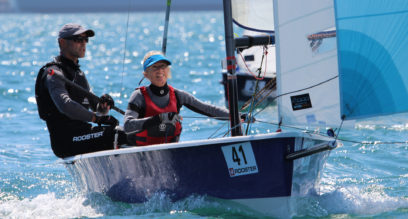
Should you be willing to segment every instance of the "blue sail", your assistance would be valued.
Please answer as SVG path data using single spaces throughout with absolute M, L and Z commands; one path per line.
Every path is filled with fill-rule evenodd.
M 356 119 L 404 112 L 408 111 L 408 0 L 335 0 L 335 16 L 337 33 L 340 91 L 341 115 L 348 119 Z

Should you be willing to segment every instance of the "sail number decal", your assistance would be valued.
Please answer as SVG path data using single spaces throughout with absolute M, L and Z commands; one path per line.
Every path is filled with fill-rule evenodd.
M 292 107 L 293 111 L 306 109 L 308 108 L 312 108 L 312 105 L 310 97 L 308 93 L 305 94 L 294 96 L 289 97 L 291 98 Z
M 223 152 L 224 157 L 227 164 L 228 170 L 230 177 L 234 177 L 238 176 L 251 174 L 258 173 L 258 169 L 253 151 L 250 142 L 246 142 L 244 143 L 236 144 L 225 146 L 221 148 Z

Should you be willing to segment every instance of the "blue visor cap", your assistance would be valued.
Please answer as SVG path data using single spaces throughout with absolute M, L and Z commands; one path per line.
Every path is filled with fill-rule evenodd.
M 162 55 L 160 54 L 156 54 L 158 55 L 153 55 L 148 58 L 148 60 L 147 58 L 143 64 L 144 71 L 146 71 L 147 68 L 160 61 L 165 61 L 170 65 L 171 65 L 171 61 Z

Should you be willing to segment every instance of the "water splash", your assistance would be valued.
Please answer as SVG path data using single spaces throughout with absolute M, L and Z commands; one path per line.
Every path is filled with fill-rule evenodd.
M 55 193 L 49 193 L 45 194 L 41 194 L 33 198 L 18 199 L 17 197 L 2 197 L 0 204 L 0 217 L 3 218 L 60 218 L 131 218 L 161 218 L 207 218 L 208 215 L 216 217 L 224 215 L 230 217 L 233 215 L 244 218 L 257 216 L 252 212 L 244 210 L 230 203 L 201 196 L 192 196 L 177 202 L 171 202 L 170 198 L 164 194 L 156 194 L 145 203 L 137 204 L 132 204 L 113 201 L 106 196 L 101 194 L 90 194 L 86 195 L 76 194 L 71 194 L 59 199 Z
M 318 195 L 301 198 L 296 198 L 296 215 L 299 217 L 309 216 L 318 217 L 326 217 L 332 215 L 367 215 L 374 216 L 389 212 L 396 211 L 399 209 L 408 209 L 408 197 L 396 197 L 388 195 L 382 185 L 375 185 L 363 188 L 355 186 L 344 187 L 338 188 L 333 191 Z
M 3 198 L 0 202 L 0 217 L 5 218 L 59 218 L 63 219 L 66 218 L 95 217 L 99 217 L 103 214 L 97 213 L 94 209 L 89 206 L 82 205 L 86 198 L 78 196 L 79 197 L 56 198 L 56 195 L 53 193 L 48 193 L 46 194 L 42 194 L 32 199 L 26 198 L 21 200 L 16 198 L 12 198 L 6 201 Z

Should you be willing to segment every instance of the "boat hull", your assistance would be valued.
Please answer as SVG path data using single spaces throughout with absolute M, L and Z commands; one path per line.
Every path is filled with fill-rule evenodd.
M 328 152 L 323 152 L 293 161 L 285 158 L 288 154 L 323 141 L 322 139 L 311 139 L 296 135 L 290 136 L 279 134 L 256 137 L 238 137 L 218 140 L 196 141 L 174 144 L 166 144 L 157 146 L 137 147 L 101 152 L 78 156 L 64 160 L 65 165 L 81 188 L 87 192 L 95 192 L 104 193 L 116 201 L 135 203 L 145 202 L 156 193 L 164 193 L 174 201 L 193 195 L 205 196 L 234 201 L 257 211 L 271 215 L 276 215 L 272 212 L 267 212 L 262 209 L 255 209 L 258 206 L 271 211 L 271 208 L 264 207 L 274 198 L 280 199 L 289 197 L 293 194 L 306 194 L 313 188 L 318 177 L 318 173 Z M 262 203 L 263 199 L 267 202 L 262 205 L 255 203 Z

